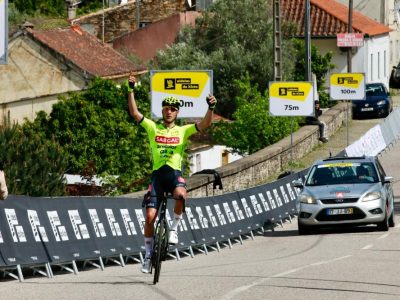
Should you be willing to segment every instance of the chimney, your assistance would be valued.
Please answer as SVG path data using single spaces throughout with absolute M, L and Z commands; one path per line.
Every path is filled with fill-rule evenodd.
M 67 8 L 67 15 L 69 20 L 75 19 L 76 17 L 76 6 L 81 2 L 76 3 L 75 0 L 65 0 Z
M 28 29 L 32 29 L 34 28 L 34 24 L 31 23 L 27 21 L 26 21 L 20 26 L 22 30 L 23 29 L 27 29 L 30 28 Z

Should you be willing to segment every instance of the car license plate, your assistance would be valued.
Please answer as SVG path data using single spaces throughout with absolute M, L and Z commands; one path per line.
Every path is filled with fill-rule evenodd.
M 361 108 L 361 111 L 373 111 L 373 108 L 371 107 L 367 108 Z
M 353 214 L 353 208 L 341 208 L 339 209 L 327 209 L 327 215 L 336 215 L 349 214 Z

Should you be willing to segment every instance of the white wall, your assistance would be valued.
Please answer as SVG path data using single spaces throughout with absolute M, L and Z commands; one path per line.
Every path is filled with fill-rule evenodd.
M 388 86 L 391 69 L 389 62 L 389 51 L 390 53 L 389 34 L 368 38 L 364 40 L 364 45 L 353 50 L 352 63 L 352 73 L 365 73 L 366 82 L 382 82 Z M 332 73 L 347 73 L 347 53 L 340 50 L 336 45 L 336 39 L 313 39 L 312 42 L 319 50 L 322 55 L 329 51 L 333 51 L 332 63 L 336 66 L 326 77 L 326 86 L 329 87 L 329 78 Z
M 383 36 L 372 37 L 365 40 L 365 53 L 364 62 L 366 65 L 366 82 L 383 82 L 388 88 L 390 73 L 391 69 L 389 69 L 389 38 L 388 34 Z
M 80 91 L 86 87 L 86 81 L 84 77 L 72 68 L 63 62 L 62 58 L 58 59 L 51 52 L 34 41 L 29 36 L 23 35 L 16 38 L 9 43 L 9 61 L 7 65 L 0 65 L 0 123 L 7 117 L 11 123 L 17 122 L 21 123 L 24 118 L 33 119 L 39 110 L 43 110 L 48 113 L 52 110 L 52 105 L 58 101 L 58 96 L 65 94 L 72 91 Z
M 191 151 L 189 155 L 190 169 L 190 175 L 196 172 L 206 169 L 214 169 L 222 166 L 223 163 L 222 154 L 229 149 L 225 146 L 219 145 L 214 145 L 216 146 L 205 147 L 195 150 Z M 243 157 L 241 155 L 229 153 L 228 156 L 228 163 L 232 162 Z
M 396 15 L 395 6 L 395 2 L 400 3 L 400 0 L 353 0 L 353 9 L 358 11 L 372 19 L 373 19 L 391 28 L 393 31 L 389 33 L 390 38 L 389 47 L 389 51 L 387 55 L 388 65 L 389 63 L 390 68 L 389 72 L 391 72 L 392 66 L 396 66 L 400 60 L 400 13 Z M 348 0 L 335 0 L 347 6 L 348 6 L 349 2 Z

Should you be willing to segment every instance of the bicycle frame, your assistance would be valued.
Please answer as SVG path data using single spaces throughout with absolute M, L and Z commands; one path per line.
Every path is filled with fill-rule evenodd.
M 166 259 L 168 252 L 168 244 L 169 228 L 168 223 L 166 218 L 167 200 L 167 196 L 164 196 L 161 202 L 158 212 L 158 220 L 156 225 L 155 234 L 155 238 L 152 257 L 152 265 L 155 269 L 153 283 L 156 284 L 159 280 L 161 268 L 162 261 Z

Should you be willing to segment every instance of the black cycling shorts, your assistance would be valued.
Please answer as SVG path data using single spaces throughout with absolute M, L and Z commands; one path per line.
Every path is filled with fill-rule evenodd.
M 165 165 L 157 170 L 153 171 L 151 179 L 151 183 L 149 186 L 147 197 L 145 195 L 144 204 L 146 208 L 158 208 L 160 204 L 160 200 L 165 193 L 173 194 L 176 187 L 182 187 L 186 188 L 186 183 L 182 175 L 181 171 L 175 170 L 167 165 Z M 161 196 L 160 198 L 156 195 Z

